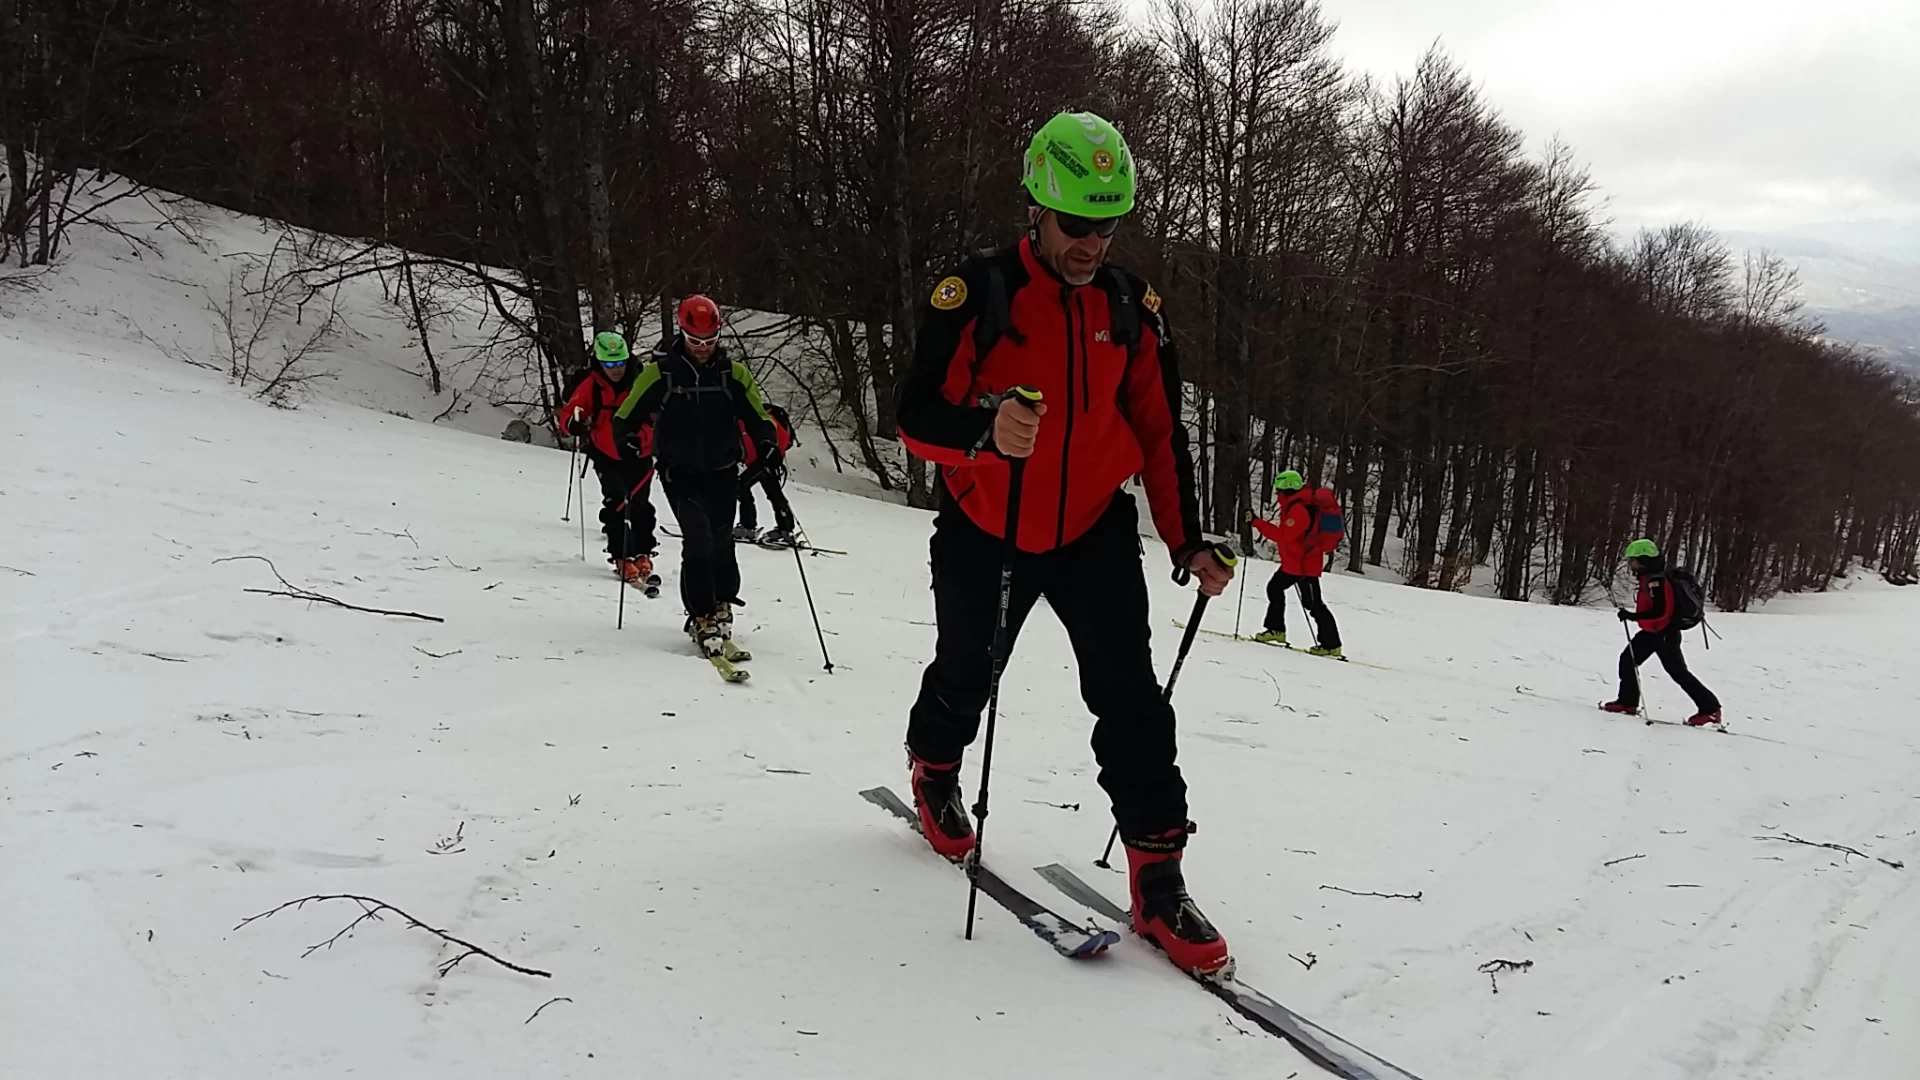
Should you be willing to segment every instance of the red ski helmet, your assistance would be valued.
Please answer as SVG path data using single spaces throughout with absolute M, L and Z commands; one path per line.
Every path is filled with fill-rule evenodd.
M 678 307 L 676 321 L 679 328 L 687 337 L 704 341 L 717 339 L 722 327 L 721 314 L 716 304 L 705 295 L 695 294 L 684 299 Z

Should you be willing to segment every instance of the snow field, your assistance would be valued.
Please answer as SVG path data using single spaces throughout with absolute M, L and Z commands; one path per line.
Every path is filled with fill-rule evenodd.
M 587 562 L 561 509 L 567 456 L 324 399 L 274 411 L 121 328 L 109 295 L 90 324 L 64 284 L 0 326 L 0 919 L 0 1077 L 664 1076 L 1315 1076 L 1283 1042 L 1237 1031 L 1229 1013 L 1131 940 L 1094 963 L 1065 963 L 990 902 L 964 942 L 965 879 L 855 791 L 906 780 L 899 739 L 932 639 L 925 513 L 797 484 L 794 507 L 819 543 L 851 554 L 805 560 L 837 672 L 826 675 L 791 555 L 746 548 L 738 636 L 755 654 L 751 684 L 722 686 L 680 634 L 675 541 L 663 538 L 663 598 L 627 597 L 625 631 L 590 518 Z M 1621 632 L 1609 613 L 1433 594 L 1336 573 L 1325 584 L 1355 664 L 1200 635 L 1175 693 L 1194 819 L 1188 883 L 1236 949 L 1243 978 L 1320 1023 L 1429 1079 L 1907 1076 L 1920 1058 L 1920 893 L 1915 886 L 1916 595 L 1872 582 L 1713 620 L 1726 639 L 1688 657 L 1728 704 L 1729 735 L 1603 717 Z M 1067 915 L 1083 915 L 1027 869 L 1061 860 L 1116 896 L 1123 879 L 1090 867 L 1109 826 L 1065 634 L 1036 611 L 1006 672 L 988 857 L 1009 880 Z M 518 975 L 452 948 L 390 916 L 302 958 L 360 913 L 340 900 L 235 925 L 286 900 L 330 892 L 370 895 L 552 978 Z M 1193 597 L 1166 580 L 1164 548 L 1147 545 L 1163 675 Z M 441 615 L 443 623 L 368 614 L 242 591 L 280 586 L 247 554 L 269 556 L 289 581 L 352 603 Z M 1657 717 L 1683 718 L 1685 698 L 1654 668 L 1646 692 Z M 1757 837 L 1785 834 L 1852 845 L 1909 869 Z M 1257 627 L 1270 565 L 1250 561 L 1243 630 Z M 1231 630 L 1237 593 L 1213 602 L 1206 625 Z M 134 266 L 82 280 L 89 290 L 147 273 Z M 1500 958 L 1534 966 L 1490 979 L 1478 966 Z

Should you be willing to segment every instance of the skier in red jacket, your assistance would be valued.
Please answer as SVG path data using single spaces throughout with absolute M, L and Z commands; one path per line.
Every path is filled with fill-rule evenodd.
M 1619 660 L 1619 692 L 1617 698 L 1600 706 L 1607 712 L 1638 715 L 1641 693 L 1638 669 L 1646 660 L 1657 654 L 1669 675 L 1693 700 L 1697 712 L 1685 722 L 1692 726 L 1721 725 L 1721 704 L 1715 695 L 1690 672 L 1681 650 L 1682 628 L 1674 624 L 1681 598 L 1654 541 L 1645 538 L 1633 541 L 1625 550 L 1627 566 L 1637 575 L 1638 587 L 1635 609 L 1617 611 L 1620 622 L 1636 622 L 1640 632 L 1634 634 Z
M 1327 527 L 1338 518 L 1341 513 L 1330 489 L 1306 487 L 1301 473 L 1291 469 L 1282 472 L 1273 480 L 1278 505 L 1277 524 L 1253 516 L 1251 523 L 1254 529 L 1277 545 L 1279 568 L 1267 586 L 1269 604 L 1262 631 L 1254 635 L 1254 641 L 1283 646 L 1287 644 L 1285 625 L 1286 590 L 1297 587 L 1301 602 L 1316 626 L 1316 644 L 1308 650 L 1315 655 L 1342 658 L 1342 645 L 1336 621 L 1324 600 L 1319 582 L 1328 555 L 1332 552 L 1344 530 Z
M 735 541 L 773 546 L 792 546 L 796 541 L 794 534 L 795 522 L 790 504 L 782 490 L 785 475 L 784 458 L 795 441 L 786 409 L 776 404 L 767 403 L 766 408 L 774 426 L 782 464 L 764 466 L 744 424 L 740 425 L 744 466 L 737 485 L 739 508 L 734 534 Z M 775 528 L 763 535 L 757 525 L 757 510 L 752 491 L 757 486 L 761 488 L 774 512 Z
M 656 549 L 656 515 L 649 498 L 654 469 L 651 453 L 651 428 L 642 431 L 637 453 L 627 452 L 617 441 L 612 425 L 614 413 L 632 386 L 635 366 L 630 364 L 627 343 L 619 333 L 601 332 L 594 339 L 595 364 L 557 411 L 562 429 L 572 436 L 586 438 L 586 452 L 602 485 L 603 505 L 599 515 L 606 538 L 610 561 L 622 579 L 634 585 L 653 580 L 652 556 Z
M 1215 974 L 1230 964 L 1227 944 L 1187 896 L 1180 857 L 1192 828 L 1176 754 L 1175 716 L 1152 672 L 1148 601 L 1134 499 L 1120 488 L 1133 475 L 1142 474 L 1153 519 L 1181 580 L 1192 575 L 1207 595 L 1218 595 L 1233 575 L 1200 533 L 1192 468 L 1180 415 L 1181 385 L 1157 294 L 1140 279 L 1106 262 L 1111 236 L 1133 203 L 1134 164 L 1119 132 L 1097 115 L 1061 113 L 1038 132 L 1025 159 L 1031 228 L 1017 246 L 974 256 L 938 283 L 921 313 L 914 358 L 901 389 L 898 423 L 908 449 L 940 468 L 938 514 L 930 547 L 938 642 L 911 713 L 907 735 L 912 787 L 924 835 L 940 854 L 963 860 L 976 843 L 960 790 L 960 766 L 989 696 L 1011 474 L 1008 459 L 1026 459 L 1006 622 L 1010 642 L 1041 595 L 1064 625 L 1078 661 L 1082 697 L 1096 718 L 1091 742 L 1128 857 L 1135 929 L 1191 974 Z M 1040 392 L 1031 407 L 1009 393 L 1017 386 Z

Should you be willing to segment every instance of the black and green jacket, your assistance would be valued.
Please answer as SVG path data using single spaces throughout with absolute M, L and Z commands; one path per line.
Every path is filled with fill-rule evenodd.
M 625 446 L 650 419 L 654 425 L 653 452 L 664 470 L 692 473 L 717 471 L 734 466 L 743 459 L 741 432 L 758 448 L 774 445 L 776 434 L 757 382 L 745 363 L 731 359 L 724 348 L 718 348 L 705 364 L 690 358 L 678 336 L 656 353 L 634 378 L 631 390 L 614 415 L 615 437 Z

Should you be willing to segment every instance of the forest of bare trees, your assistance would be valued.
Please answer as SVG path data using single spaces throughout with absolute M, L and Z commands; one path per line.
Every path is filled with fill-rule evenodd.
M 647 338 L 674 297 L 699 289 L 734 307 L 781 313 L 819 361 L 801 373 L 816 410 L 853 434 L 861 467 L 926 506 L 927 475 L 898 463 L 893 391 L 912 348 L 912 312 L 942 268 L 972 248 L 1011 241 L 1024 217 L 1018 158 L 1032 129 L 1061 108 L 1093 109 L 1116 120 L 1141 164 L 1142 200 L 1116 251 L 1164 293 L 1185 369 L 1207 523 L 1246 542 L 1244 516 L 1286 466 L 1336 488 L 1348 511 L 1350 568 L 1391 562 L 1413 584 L 1451 590 L 1478 576 L 1506 597 L 1575 602 L 1609 585 L 1625 540 L 1644 533 L 1700 573 L 1718 604 L 1738 609 L 1781 589 L 1818 588 L 1856 561 L 1907 582 L 1920 548 L 1920 392 L 1897 376 L 1827 343 L 1798 313 L 1792 271 L 1767 254 L 1739 255 L 1692 223 L 1613 242 L 1571 147 L 1530 148 L 1448 56 L 1431 52 L 1388 86 L 1353 76 L 1332 57 L 1330 16 L 1309 0 L 1160 0 L 1149 26 L 1128 25 L 1111 6 L 1073 0 L 226 0 L 0 0 L 0 263 L 50 263 L 95 171 L 355 240 L 329 268 L 336 276 L 399 273 L 410 296 L 450 281 L 485 289 L 553 387 L 582 357 L 589 324 Z

